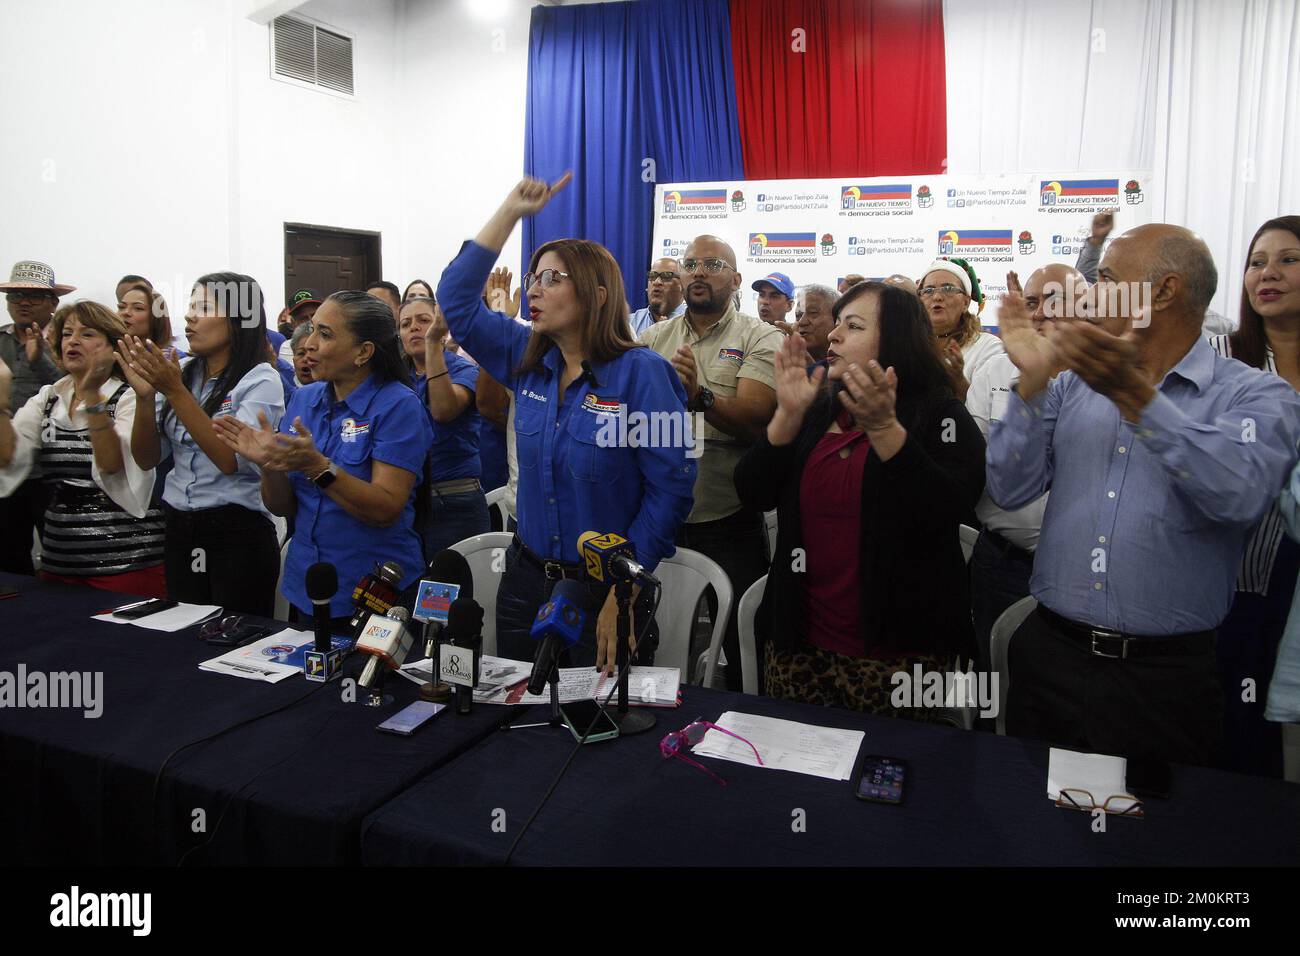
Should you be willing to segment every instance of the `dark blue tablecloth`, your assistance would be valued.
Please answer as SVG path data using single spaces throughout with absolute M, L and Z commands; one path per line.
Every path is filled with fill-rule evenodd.
M 647 734 L 585 746 L 517 849 L 513 861 L 522 864 L 659 866 L 664 865 L 1220 865 L 1300 863 L 1300 786 L 1204 769 L 1174 767 L 1170 798 L 1150 801 L 1145 820 L 1108 818 L 1106 833 L 1093 832 L 1091 815 L 1057 808 L 1046 796 L 1048 748 L 1037 743 L 687 686 L 682 709 L 658 712 L 659 724 Z M 569 733 L 547 729 L 498 732 L 369 816 L 362 827 L 362 859 L 367 864 L 499 864 L 574 746 Z M 840 782 L 701 758 L 729 784 L 724 788 L 695 767 L 659 756 L 659 739 L 698 717 L 715 720 L 727 709 L 865 732 L 863 752 L 904 758 L 909 763 L 906 802 L 898 807 L 858 801 L 851 781 Z M 505 832 L 493 828 L 504 812 Z
M 221 652 L 196 639 L 197 628 L 169 634 L 89 619 L 92 614 L 127 602 L 124 596 L 0 574 L 0 584 L 20 587 L 21 597 L 0 601 L 0 670 L 13 673 L 21 661 L 29 671 L 103 671 L 103 715 L 89 720 L 78 710 L 0 709 L 0 863 L 174 863 L 189 849 L 217 835 L 187 862 L 344 864 L 358 862 L 361 818 L 494 730 L 506 710 L 479 708 L 464 718 L 448 709 L 408 739 L 375 731 L 376 725 L 416 698 L 417 685 L 393 675 L 384 687 L 396 700 L 378 709 L 343 701 L 340 685 L 330 684 L 286 710 L 181 753 L 167 767 L 154 809 L 153 786 L 159 768 L 174 748 L 304 696 L 313 688 L 298 676 L 274 685 L 199 671 L 196 664 Z M 206 832 L 194 832 L 195 809 L 206 814 Z M 362 662 L 352 658 L 344 669 L 355 676 Z

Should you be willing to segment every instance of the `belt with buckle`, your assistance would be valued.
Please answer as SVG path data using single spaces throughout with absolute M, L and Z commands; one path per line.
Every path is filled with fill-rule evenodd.
M 431 489 L 435 494 L 444 495 L 461 494 L 481 491 L 481 485 L 478 478 L 463 478 L 431 483 Z
M 517 534 L 512 541 L 518 545 L 521 558 L 533 566 L 543 571 L 547 579 L 551 581 L 556 581 L 567 578 L 580 581 L 585 573 L 585 566 L 579 563 L 572 563 L 544 558 L 538 555 L 526 546 Z
M 1213 651 L 1216 632 L 1211 630 L 1164 636 L 1137 636 L 1073 621 L 1040 604 L 1036 612 L 1061 635 L 1085 647 L 1094 656 L 1122 660 L 1145 656 L 1189 656 Z

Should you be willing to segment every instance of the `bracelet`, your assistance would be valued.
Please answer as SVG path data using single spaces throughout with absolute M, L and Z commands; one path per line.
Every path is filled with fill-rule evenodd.
M 102 399 L 94 404 L 88 404 L 83 406 L 83 410 L 86 415 L 92 415 L 105 414 L 107 410 L 107 403 Z
M 428 381 L 432 381 L 436 379 L 449 374 L 449 370 L 444 370 L 444 372 L 435 375 L 428 378 Z

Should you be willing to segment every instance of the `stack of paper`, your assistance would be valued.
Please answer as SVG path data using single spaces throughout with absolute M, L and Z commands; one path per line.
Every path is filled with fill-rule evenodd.
M 280 632 L 232 650 L 198 665 L 204 671 L 275 683 L 303 672 L 303 658 L 306 650 L 315 645 L 312 633 L 286 628 Z M 333 637 L 334 648 L 347 647 L 352 643 L 348 638 Z
M 131 624 L 144 628 L 166 632 L 175 632 L 197 624 L 219 614 L 223 610 L 220 606 L 179 603 L 176 607 L 154 613 L 135 620 L 128 620 L 115 617 L 109 612 L 94 615 L 92 619 L 119 624 Z
M 749 741 L 754 749 L 732 736 L 710 729 L 692 752 L 696 755 L 708 756 L 759 767 L 754 752 L 756 748 L 764 768 L 798 772 L 833 780 L 848 780 L 851 774 L 864 736 L 863 732 L 822 727 L 751 714 L 726 712 L 714 723 Z
M 550 700 L 549 688 L 541 695 L 527 694 L 527 681 L 531 674 L 532 663 L 484 655 L 480 660 L 480 679 L 474 690 L 473 702 L 509 705 L 549 704 Z M 629 673 L 629 706 L 671 707 L 679 706 L 680 672 L 678 668 L 645 667 L 633 666 Z M 608 677 L 591 667 L 559 668 L 559 699 L 561 703 L 604 698 L 613 685 L 613 677 Z M 400 672 L 409 679 L 419 683 L 433 680 L 433 662 L 427 658 L 403 665 Z
M 1049 799 L 1057 800 L 1062 789 L 1085 791 L 1092 795 L 1098 807 L 1113 795 L 1126 794 L 1126 759 L 1114 756 L 1076 752 L 1050 747 L 1047 790 Z

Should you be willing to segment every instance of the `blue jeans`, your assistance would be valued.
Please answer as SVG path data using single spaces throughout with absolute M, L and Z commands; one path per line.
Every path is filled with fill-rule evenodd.
M 485 495 L 481 490 L 440 496 L 435 490 L 429 490 L 429 513 L 422 533 L 424 557 L 427 564 L 439 552 L 462 540 L 490 531 L 490 522 Z
M 543 570 L 522 557 L 519 541 L 517 537 L 506 553 L 506 568 L 497 594 L 496 619 L 497 656 L 513 660 L 533 661 L 538 645 L 531 636 L 530 631 L 539 607 L 547 600 L 554 585 L 546 576 Z M 580 641 L 566 651 L 568 659 L 561 666 L 594 666 L 596 659 L 596 619 L 610 587 L 583 581 L 587 594 L 585 626 Z M 644 640 L 639 643 L 635 664 L 649 666 L 654 664 L 654 651 L 658 643 L 657 623 L 651 618 Z M 633 607 L 634 625 L 638 634 L 644 628 L 653 603 L 650 590 L 645 588 Z

